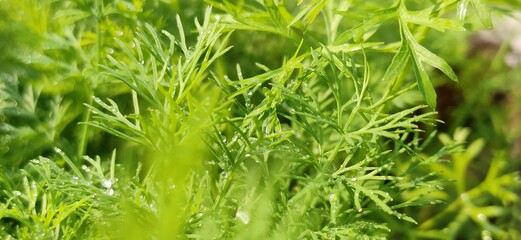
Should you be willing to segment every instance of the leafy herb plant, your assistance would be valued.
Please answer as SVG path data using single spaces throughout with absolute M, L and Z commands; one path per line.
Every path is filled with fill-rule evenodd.
M 422 42 L 445 32 L 459 32 L 491 27 L 491 12 L 521 7 L 513 1 L 499 1 L 490 6 L 481 0 L 415 1 L 335 1 L 331 0 L 291 1 L 104 1 L 71 1 L 5 0 L 0 33 L 11 40 L 0 46 L 7 53 L 0 61 L 10 63 L 1 68 L 0 114 L 1 118 L 0 229 L 2 238 L 12 239 L 349 239 L 495 237 L 512 240 L 518 236 L 519 212 L 509 212 L 519 201 L 517 173 L 503 170 L 504 155 L 496 155 L 484 180 L 476 186 L 467 186 L 467 167 L 482 145 L 482 139 L 465 146 L 466 130 L 458 130 L 452 138 L 435 130 L 442 123 L 436 117 L 437 99 L 435 88 L 437 81 L 459 81 L 450 64 Z M 469 227 L 465 224 L 475 224 L 477 230 L 466 235 L 459 230 Z

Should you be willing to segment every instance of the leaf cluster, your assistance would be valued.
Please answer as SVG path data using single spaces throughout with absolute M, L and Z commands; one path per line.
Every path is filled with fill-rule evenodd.
M 1 124 L 0 224 L 1 238 L 111 239 L 115 238 L 274 239 L 427 238 L 447 233 L 454 239 L 469 221 L 481 226 L 483 235 L 505 238 L 515 235 L 501 228 L 513 227 L 501 221 L 508 218 L 507 209 L 519 200 L 512 183 L 517 175 L 503 172 L 504 155 L 497 155 L 482 183 L 472 187 L 465 181 L 466 170 L 482 144 L 479 140 L 465 148 L 461 131 L 454 136 L 440 135 L 441 144 L 437 143 L 437 97 L 432 76 L 458 82 L 458 77 L 447 61 L 423 43 L 433 29 L 437 34 L 491 26 L 490 8 L 481 0 L 457 0 L 423 2 L 402 0 L 390 1 L 233 1 L 207 0 L 205 8 L 183 1 L 29 1 L 10 1 L 1 9 L 9 15 L 1 22 L 2 34 L 22 39 L 25 29 L 37 44 L 20 41 L 0 61 L 17 60 L 1 71 L 0 108 Z M 505 1 L 497 1 L 495 8 L 518 5 Z M 6 28 L 8 21 L 17 20 L 17 24 Z M 495 223 L 488 219 L 505 216 Z M 442 209 L 437 215 L 429 210 Z

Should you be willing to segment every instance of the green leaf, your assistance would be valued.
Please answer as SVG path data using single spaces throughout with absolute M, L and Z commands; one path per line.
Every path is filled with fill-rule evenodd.
M 398 52 L 393 58 L 391 63 L 387 69 L 382 79 L 384 81 L 389 81 L 394 79 L 398 77 L 398 76 L 403 70 L 406 66 L 408 61 L 409 61 L 410 51 L 407 41 L 403 40 Z
M 410 217 L 393 210 L 388 206 L 386 202 L 379 198 L 377 194 L 375 194 L 375 191 L 370 190 L 359 184 L 353 181 L 347 182 L 346 181 L 346 186 L 352 187 L 356 192 L 360 192 L 362 193 L 371 199 L 371 201 L 375 203 L 381 210 L 391 215 L 393 215 L 399 218 L 409 222 L 417 224 L 417 223 L 414 219 Z M 360 211 L 361 208 L 360 208 L 356 211 Z M 356 202 L 356 197 L 355 200 Z
M 461 0 L 458 4 L 457 9 L 457 13 L 459 21 L 462 23 L 464 22 L 467 12 L 467 11 L 469 0 Z
M 491 17 L 489 10 L 487 9 L 487 5 L 485 4 L 483 0 L 470 0 L 473 6 L 476 11 L 476 14 L 479 18 L 482 24 L 487 28 L 492 28 L 492 24 Z
M 311 24 L 319 13 L 321 13 L 322 8 L 324 7 L 327 1 L 321 0 L 315 0 L 306 5 L 302 11 L 295 16 L 291 22 L 288 27 L 292 26 L 298 22 L 302 19 L 307 20 L 307 24 Z
M 397 13 L 397 8 L 395 7 L 391 7 L 393 8 L 389 8 L 377 11 L 355 11 L 351 10 L 345 11 L 335 11 L 336 14 L 342 15 L 349 18 L 362 19 L 366 20 L 370 19 L 376 22 L 383 22 L 396 15 Z
M 345 17 L 349 19 L 363 19 L 363 22 L 356 26 L 340 34 L 338 38 L 333 43 L 343 43 L 349 40 L 349 39 L 353 39 L 358 42 L 362 40 L 366 40 L 385 22 L 393 17 L 397 16 L 397 8 L 389 8 L 383 10 L 374 12 L 348 11 L 336 11 L 336 13 Z
M 424 97 L 427 103 L 432 109 L 436 109 L 436 93 L 434 88 L 430 80 L 428 75 L 425 70 L 421 62 L 413 54 L 413 59 L 414 59 L 413 63 L 415 75 L 417 80 L 419 89 L 422 94 Z
M 89 17 L 91 15 L 87 12 L 76 9 L 64 9 L 56 12 L 53 17 L 53 20 L 61 20 L 68 24 L 72 24 L 76 22 Z
M 449 64 L 443 59 L 416 42 L 412 42 L 414 49 L 418 55 L 419 59 L 424 62 L 440 70 L 441 71 L 452 80 L 457 82 L 458 81 L 458 77 L 457 76 L 454 72 Z
M 457 82 L 458 78 L 448 63 L 443 59 L 430 51 L 417 42 L 410 32 L 406 25 L 407 24 L 403 24 L 403 31 L 410 48 L 414 54 L 416 59 L 415 60 L 419 62 L 424 62 L 440 70 L 441 71 L 452 80 Z
M 287 19 L 293 19 L 293 17 L 287 12 L 283 6 L 274 2 L 274 0 L 263 0 L 264 4 L 267 11 L 271 17 L 273 21 L 279 29 L 286 29 L 288 25 L 287 23 Z
M 431 17 L 431 9 L 426 9 L 421 11 L 408 11 L 404 13 L 401 17 L 405 19 L 408 22 L 436 29 L 437 30 L 443 32 L 447 29 L 457 31 L 464 31 L 465 29 L 460 22 L 454 19 L 441 18 L 435 17 Z
M 383 42 L 365 42 L 363 43 L 359 43 L 351 44 L 347 43 L 339 45 L 327 46 L 327 51 L 323 51 L 324 53 L 328 51 L 335 53 L 340 52 L 351 52 L 358 51 L 364 49 L 371 48 L 379 46 L 383 44 Z
M 432 109 L 436 109 L 436 94 L 435 90 L 423 65 L 422 64 L 422 55 L 424 56 L 433 57 L 427 54 L 422 46 L 416 42 L 416 41 L 409 30 L 406 22 L 402 21 L 401 24 L 402 33 L 405 38 L 404 41 L 408 42 L 408 45 L 411 50 L 411 56 L 413 59 L 413 64 L 415 75 L 418 85 L 420 91 L 424 97 L 427 103 Z M 432 62 L 432 60 L 423 59 L 423 60 Z M 435 56 L 432 52 L 431 54 Z

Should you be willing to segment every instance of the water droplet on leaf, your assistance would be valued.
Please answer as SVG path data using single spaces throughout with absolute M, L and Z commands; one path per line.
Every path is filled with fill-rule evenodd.
M 250 218 L 248 214 L 249 213 L 247 213 L 243 211 L 237 211 L 236 214 L 236 218 L 244 224 L 248 224 L 250 220 Z
M 106 180 L 102 182 L 102 186 L 106 187 L 104 188 L 109 188 L 111 187 L 113 183 L 112 180 Z
M 329 200 L 332 201 L 334 201 L 336 197 L 337 196 L 333 193 L 332 192 L 329 196 Z
M 90 170 L 86 165 L 82 165 L 81 167 L 83 171 L 84 170 L 86 172 L 90 172 Z

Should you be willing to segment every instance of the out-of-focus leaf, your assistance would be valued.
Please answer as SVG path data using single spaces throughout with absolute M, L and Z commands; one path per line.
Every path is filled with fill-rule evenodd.
M 483 0 L 470 0 L 473 6 L 476 11 L 476 14 L 479 18 L 483 25 L 487 28 L 492 28 L 492 24 L 490 12 L 487 8 L 487 7 Z
M 457 7 L 457 13 L 459 21 L 462 23 L 464 22 L 467 12 L 467 11 L 469 0 L 460 0 Z
M 58 20 L 65 21 L 66 24 L 72 24 L 76 22 L 89 17 L 90 15 L 89 13 L 78 9 L 61 9 L 54 14 L 53 18 L 54 20 Z
M 307 24 L 309 24 L 313 22 L 316 17 L 321 11 L 322 9 L 325 5 L 327 1 L 323 0 L 315 0 L 304 6 L 306 7 L 302 10 L 296 15 L 288 26 L 292 26 L 293 25 L 302 19 L 307 20 Z
M 367 33 L 371 33 L 377 29 L 385 22 L 393 17 L 397 16 L 397 8 L 389 8 L 380 11 L 372 12 L 360 11 L 356 12 L 350 11 L 337 11 L 335 12 L 348 18 L 355 18 L 364 19 L 363 23 L 362 23 L 357 26 L 342 33 L 335 41 L 335 43 L 343 43 L 352 38 L 356 41 L 360 41 L 368 38 Z
M 349 43 L 338 45 L 330 46 L 328 47 L 328 51 L 335 53 L 338 52 L 349 52 L 358 51 L 362 49 L 365 49 L 374 47 L 379 46 L 383 44 L 382 42 L 364 42 L 366 43 L 354 44 L 349 44 Z
M 409 11 L 403 16 L 408 22 L 416 24 L 433 28 L 439 31 L 443 32 L 447 29 L 457 31 L 464 31 L 465 29 L 460 22 L 454 19 L 443 18 L 435 17 L 430 16 L 431 12 L 429 8 L 424 10 L 415 12 Z

